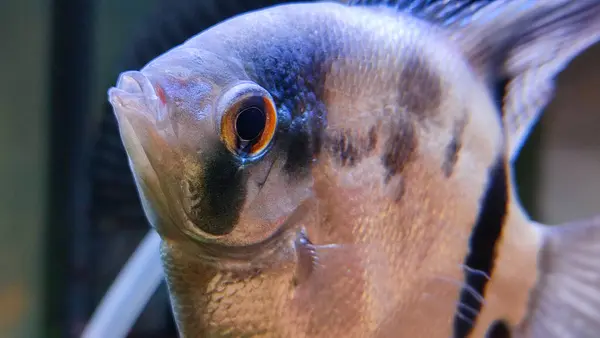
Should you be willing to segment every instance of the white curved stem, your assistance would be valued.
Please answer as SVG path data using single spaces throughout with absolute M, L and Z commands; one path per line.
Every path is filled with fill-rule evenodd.
M 150 230 L 138 246 L 136 250 L 125 265 L 98 306 L 83 332 L 82 338 L 124 338 L 128 333 L 142 311 L 164 278 L 160 257 L 160 237 L 154 230 Z

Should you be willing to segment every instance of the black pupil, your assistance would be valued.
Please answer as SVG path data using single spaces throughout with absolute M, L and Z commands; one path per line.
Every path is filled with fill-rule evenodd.
M 265 127 L 266 123 L 266 117 L 264 113 L 260 108 L 256 107 L 250 107 L 243 110 L 238 114 L 236 122 L 236 130 L 237 136 L 241 139 L 245 141 L 249 141 L 253 140 L 259 136 L 262 132 Z

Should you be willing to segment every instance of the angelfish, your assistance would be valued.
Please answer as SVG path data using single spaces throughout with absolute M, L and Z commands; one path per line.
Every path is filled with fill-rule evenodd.
M 162 239 L 162 258 L 178 331 L 184 337 L 600 337 L 600 218 L 549 227 L 532 221 L 519 204 L 513 181 L 512 163 L 533 124 L 552 97 L 554 78 L 572 59 L 600 39 L 600 0 L 448 1 L 369 1 L 300 3 L 270 7 L 236 16 L 206 30 L 148 63 L 142 70 L 123 72 L 109 94 L 147 218 Z

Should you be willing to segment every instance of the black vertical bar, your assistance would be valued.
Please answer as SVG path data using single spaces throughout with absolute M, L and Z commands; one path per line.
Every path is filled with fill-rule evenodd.
M 50 79 L 51 83 L 50 112 L 50 153 L 49 220 L 47 237 L 46 274 L 48 278 L 46 309 L 46 324 L 48 336 L 55 337 L 79 337 L 91 309 L 88 275 L 88 242 L 89 224 L 87 215 L 88 185 L 85 175 L 87 163 L 86 152 L 87 148 L 86 133 L 90 119 L 89 113 L 89 98 L 91 81 L 93 34 L 93 0 L 52 0 Z

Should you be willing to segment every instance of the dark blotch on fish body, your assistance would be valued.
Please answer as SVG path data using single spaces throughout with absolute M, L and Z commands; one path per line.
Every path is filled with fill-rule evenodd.
M 384 152 L 381 161 L 387 172 L 384 181 L 387 183 L 394 175 L 401 173 L 406 165 L 415 157 L 418 144 L 417 136 L 415 130 L 414 122 L 407 119 L 397 124 L 392 131 L 386 142 Z
M 337 161 L 342 166 L 354 166 L 360 162 L 364 157 L 370 155 L 373 150 L 375 150 L 377 143 L 377 134 L 376 127 L 372 126 L 366 135 L 358 134 L 349 130 L 334 130 L 326 133 L 324 139 L 325 147 L 331 155 L 333 159 Z
M 412 57 L 408 58 L 403 67 L 400 76 L 399 97 L 399 105 L 415 116 L 420 119 L 424 119 L 433 115 L 437 112 L 442 100 L 443 93 L 441 79 L 430 67 L 425 60 L 419 57 L 414 53 Z
M 446 177 L 450 177 L 454 170 L 460 151 L 462 147 L 462 139 L 466 122 L 465 118 L 456 121 L 453 131 L 452 138 L 446 148 L 444 161 L 442 165 L 442 171 Z
M 239 169 L 239 164 L 233 156 L 225 147 L 221 145 L 217 147 L 213 156 L 206 162 L 204 170 L 203 183 L 205 194 L 192 211 L 194 218 L 194 223 L 203 231 L 212 235 L 226 235 L 232 231 L 240 216 L 246 195 L 246 177 L 244 171 Z

